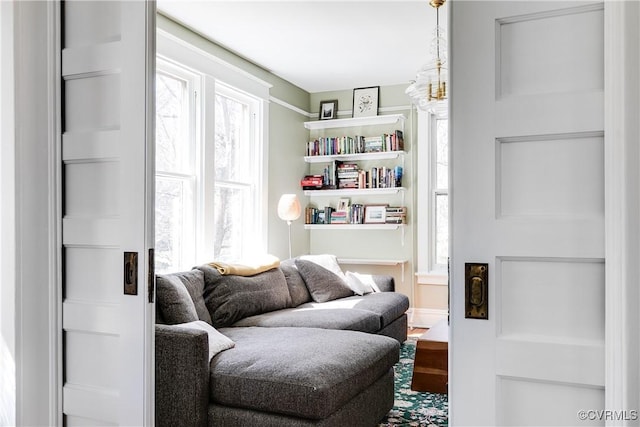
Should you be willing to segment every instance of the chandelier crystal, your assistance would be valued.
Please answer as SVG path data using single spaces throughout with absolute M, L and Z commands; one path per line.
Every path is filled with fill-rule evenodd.
M 436 9 L 436 27 L 434 31 L 434 38 L 431 44 L 431 53 L 434 58 L 419 69 L 416 75 L 416 79 L 412 81 L 405 91 L 419 110 L 426 111 L 435 111 L 441 109 L 448 96 L 448 74 L 446 64 L 446 41 L 442 35 L 444 32 L 439 25 L 439 7 L 443 5 L 446 0 L 431 0 L 430 5 Z

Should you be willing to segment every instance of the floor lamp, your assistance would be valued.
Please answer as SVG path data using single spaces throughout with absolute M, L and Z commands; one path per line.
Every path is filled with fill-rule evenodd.
M 280 199 L 278 205 L 277 212 L 280 219 L 287 221 L 288 226 L 289 258 L 293 257 L 292 256 L 291 245 L 291 222 L 299 218 L 301 214 L 301 207 L 297 195 L 293 194 L 283 194 Z

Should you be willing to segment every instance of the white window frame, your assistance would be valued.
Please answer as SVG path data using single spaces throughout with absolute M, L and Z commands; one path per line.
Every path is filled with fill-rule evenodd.
M 239 96 L 251 101 L 255 107 L 252 115 L 251 132 L 256 141 L 251 154 L 253 160 L 253 178 L 252 189 L 254 206 L 250 218 L 254 231 L 245 234 L 246 242 L 243 242 L 243 251 L 262 253 L 267 251 L 268 197 L 268 136 L 269 92 L 270 84 L 212 55 L 199 40 L 183 40 L 166 29 L 157 28 L 157 56 L 159 60 L 177 64 L 194 72 L 201 76 L 201 86 L 196 101 L 200 114 L 201 125 L 197 140 L 198 145 L 196 161 L 199 169 L 198 183 L 196 187 L 197 200 L 195 265 L 213 261 L 215 256 L 213 236 L 215 232 L 214 209 L 215 171 L 206 167 L 215 163 L 215 93 L 230 88 L 234 91 L 234 98 Z
M 418 148 L 417 159 L 418 164 L 427 166 L 417 168 L 418 189 L 417 198 L 417 211 L 420 218 L 417 225 L 417 241 L 421 243 L 417 244 L 417 273 L 418 283 L 425 283 L 446 285 L 448 276 L 447 265 L 436 263 L 436 194 L 449 194 L 449 189 L 436 189 L 436 141 L 437 136 L 436 129 L 436 120 L 441 119 L 448 119 L 448 115 L 444 109 L 435 113 L 417 110 L 417 144 Z
M 184 207 L 185 211 L 183 215 L 189 222 L 182 232 L 182 240 L 184 244 L 180 257 L 181 262 L 177 269 L 184 270 L 191 268 L 193 260 L 197 257 L 197 240 L 199 217 L 202 211 L 201 200 L 198 195 L 202 186 L 201 173 L 199 165 L 199 158 L 202 150 L 200 142 L 200 134 L 202 110 L 197 101 L 202 84 L 201 76 L 186 67 L 163 58 L 158 57 L 155 71 L 174 76 L 187 82 L 188 106 L 189 110 L 187 127 L 188 131 L 189 163 L 191 173 L 160 171 L 156 170 L 156 179 L 160 177 L 188 182 L 191 198 L 190 203 Z
M 253 146 L 249 147 L 249 155 L 252 167 L 249 168 L 250 176 L 249 182 L 237 181 L 216 181 L 213 169 L 206 181 L 207 188 L 203 197 L 205 204 L 213 207 L 207 212 L 213 212 L 214 206 L 214 192 L 216 187 L 248 189 L 253 196 L 251 202 L 254 209 L 245 211 L 242 220 L 246 230 L 243 234 L 241 257 L 248 257 L 256 253 L 264 252 L 266 247 L 266 240 L 261 244 L 256 244 L 255 236 L 262 236 L 266 227 L 264 212 L 261 179 L 262 173 L 261 160 L 264 156 L 261 128 L 262 124 L 262 104 L 259 98 L 243 92 L 220 81 L 214 81 L 214 90 L 212 96 L 207 101 L 215 109 L 215 95 L 220 94 L 248 105 L 250 125 L 248 131 L 248 137 L 253 142 Z M 212 237 L 204 239 L 201 243 L 203 252 L 209 254 L 210 259 L 218 256 L 215 252 L 213 235 L 215 231 L 214 215 L 205 215 L 206 229 L 211 231 L 207 235 Z M 212 148 L 215 143 L 215 121 L 211 120 L 211 127 L 206 131 L 211 137 L 209 143 Z M 208 150 L 214 156 L 210 157 L 211 165 L 215 160 L 215 149 Z M 215 113 L 210 116 L 215 117 Z
M 437 204 L 437 197 L 444 195 L 449 196 L 449 188 L 437 188 L 437 124 L 439 120 L 448 120 L 447 114 L 441 113 L 428 113 L 429 131 L 429 157 L 428 170 L 430 171 L 429 178 L 430 204 L 429 202 L 429 217 L 430 233 L 429 270 L 435 273 L 442 274 L 447 274 L 448 263 L 437 263 L 437 216 L 436 212 Z

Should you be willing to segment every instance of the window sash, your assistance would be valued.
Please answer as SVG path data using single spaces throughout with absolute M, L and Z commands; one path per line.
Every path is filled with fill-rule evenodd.
M 448 209 L 449 193 L 448 189 L 449 179 L 449 149 L 448 140 L 442 144 L 441 138 L 448 138 L 448 119 L 443 116 L 430 113 L 428 118 L 429 122 L 429 144 L 430 148 L 429 165 L 430 172 L 429 183 L 431 196 L 429 203 L 429 239 L 430 243 L 429 258 L 430 270 L 440 273 L 446 273 L 447 269 L 449 248 L 449 216 Z M 446 214 L 439 211 L 444 207 L 437 202 L 447 198 Z M 447 135 L 443 135 L 444 130 Z

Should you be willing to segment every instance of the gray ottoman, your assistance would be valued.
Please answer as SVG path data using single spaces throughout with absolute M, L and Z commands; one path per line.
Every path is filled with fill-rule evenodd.
M 210 363 L 210 391 L 209 424 L 213 426 L 238 425 L 252 426 L 327 425 L 374 426 L 393 406 L 394 397 L 393 378 L 393 365 L 399 360 L 399 342 L 389 337 L 358 332 L 309 328 L 266 328 L 244 327 L 240 328 L 223 328 L 219 330 L 236 342 L 236 346 L 217 355 Z

